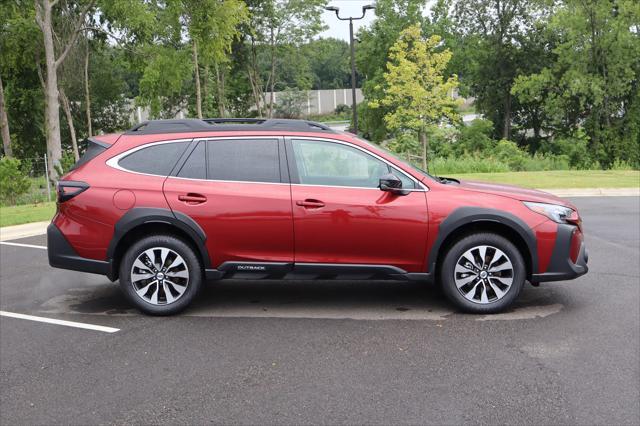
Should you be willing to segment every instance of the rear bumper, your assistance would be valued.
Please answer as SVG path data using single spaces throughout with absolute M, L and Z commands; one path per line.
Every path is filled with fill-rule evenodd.
M 104 275 L 112 279 L 112 266 L 110 262 L 84 258 L 78 255 L 55 224 L 51 223 L 47 229 L 47 237 L 48 257 L 50 266 L 58 268 L 97 274 Z
M 580 248 L 575 263 L 571 260 L 571 242 L 575 226 L 566 224 L 559 224 L 558 228 L 556 240 L 549 265 L 546 272 L 532 275 L 531 282 L 536 283 L 542 282 L 571 280 L 588 273 L 588 253 L 584 241 L 580 242 Z

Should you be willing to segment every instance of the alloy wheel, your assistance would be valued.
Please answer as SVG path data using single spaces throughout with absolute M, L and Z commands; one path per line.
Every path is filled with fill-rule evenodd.
M 167 305 L 175 302 L 184 294 L 189 284 L 189 269 L 184 259 L 175 251 L 165 247 L 154 247 L 144 251 L 138 255 L 131 268 L 131 284 L 136 294 L 146 302 L 155 305 Z
M 469 301 L 480 304 L 489 304 L 501 299 L 507 294 L 513 282 L 514 268 L 510 259 L 503 251 L 495 247 L 486 245 L 480 245 L 472 248 L 463 253 L 456 263 L 454 271 L 454 281 L 459 292 Z

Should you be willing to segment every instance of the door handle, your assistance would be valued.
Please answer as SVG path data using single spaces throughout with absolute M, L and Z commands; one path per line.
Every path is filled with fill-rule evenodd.
M 325 204 L 321 201 L 314 199 L 306 199 L 303 201 L 298 201 L 297 200 L 296 205 L 301 206 L 307 208 L 320 208 L 325 206 Z
M 193 193 L 189 193 L 185 195 L 179 195 L 177 199 L 188 204 L 201 204 L 207 201 L 207 199 L 204 195 Z

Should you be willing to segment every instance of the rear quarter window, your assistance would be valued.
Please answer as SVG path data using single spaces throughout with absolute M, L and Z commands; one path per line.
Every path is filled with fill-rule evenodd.
M 131 171 L 148 174 L 164 176 L 169 175 L 178 160 L 188 145 L 188 142 L 175 142 L 171 143 L 163 143 L 144 147 L 122 158 L 118 161 L 118 165 L 122 168 Z

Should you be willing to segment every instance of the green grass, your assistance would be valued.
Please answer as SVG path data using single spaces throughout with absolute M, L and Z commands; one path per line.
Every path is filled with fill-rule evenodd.
M 640 187 L 640 171 L 634 170 L 568 170 L 562 171 L 520 172 L 484 173 L 453 174 L 449 176 L 467 180 L 473 180 L 498 183 L 511 184 L 531 188 L 553 189 L 562 188 L 627 188 Z
M 54 202 L 45 202 L 47 203 L 32 204 L 4 207 L 6 206 L 0 206 L 0 227 L 22 224 L 27 223 L 51 220 L 55 213 L 56 207 Z

